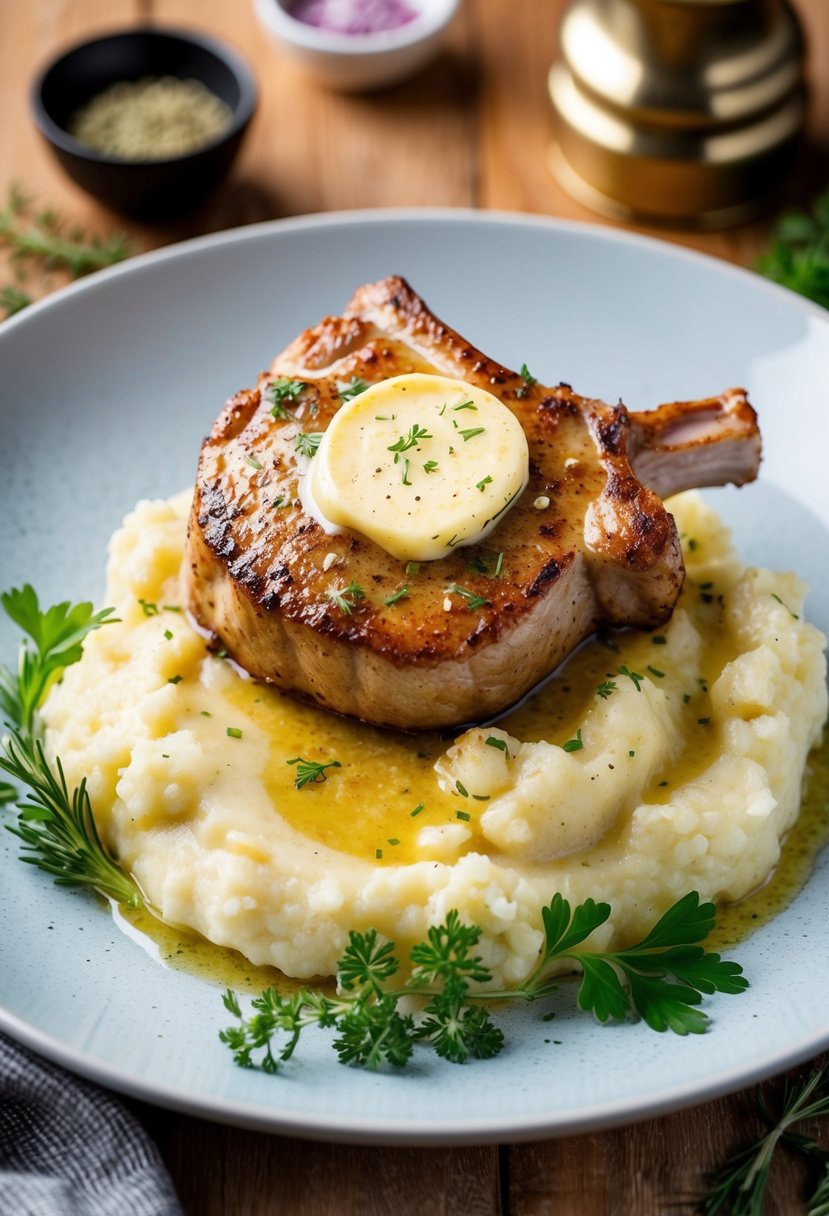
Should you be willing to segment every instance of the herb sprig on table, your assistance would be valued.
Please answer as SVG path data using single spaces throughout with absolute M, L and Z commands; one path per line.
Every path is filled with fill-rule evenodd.
M 8 316 L 20 311 L 53 285 L 50 276 L 56 272 L 66 278 L 75 279 L 123 260 L 133 253 L 132 245 L 123 233 L 115 233 L 105 239 L 89 237 L 76 226 L 71 226 L 51 208 L 37 208 L 32 200 L 15 184 L 9 190 L 6 205 L 0 209 L 0 247 L 9 250 L 14 281 L 0 287 L 0 305 Z
M 795 1124 L 829 1116 L 829 1066 L 792 1081 L 786 1081 L 779 1117 L 774 1117 L 761 1093 L 757 1100 L 759 1112 L 770 1129 L 763 1137 L 739 1152 L 711 1177 L 708 1189 L 699 1199 L 695 1209 L 704 1216 L 762 1216 L 768 1182 L 775 1152 L 783 1143 L 804 1156 L 812 1168 L 816 1187 L 807 1200 L 806 1216 L 826 1216 L 829 1212 L 829 1151 L 811 1137 L 794 1130 Z
M 776 226 L 769 251 L 758 260 L 757 269 L 765 276 L 829 309 L 829 189 L 815 199 L 810 213 L 795 210 L 784 214 Z
M 331 997 L 308 987 L 286 995 L 271 987 L 252 1001 L 252 1013 L 245 1017 L 235 993 L 226 991 L 223 1004 L 238 1021 L 219 1035 L 239 1065 L 274 1072 L 293 1055 L 305 1027 L 315 1024 L 337 1031 L 333 1046 L 341 1063 L 374 1068 L 387 1063 L 401 1068 L 409 1061 L 417 1044 L 430 1045 L 441 1058 L 457 1064 L 498 1055 L 504 1044 L 503 1031 L 492 1021 L 486 1005 L 492 1002 L 533 1002 L 552 995 L 559 983 L 548 975 L 552 964 L 565 959 L 583 970 L 576 1003 L 602 1022 L 640 1016 L 654 1031 L 671 1030 L 680 1035 L 705 1032 L 708 1016 L 698 1008 L 704 994 L 744 992 L 748 984 L 739 965 L 699 946 L 713 928 L 715 908 L 692 891 L 668 909 L 642 941 L 622 951 L 595 952 L 580 949 L 590 935 L 610 918 L 611 906 L 588 899 L 574 909 L 558 892 L 542 913 L 545 939 L 536 968 L 520 987 L 506 990 L 477 987 L 492 983 L 491 973 L 475 950 L 483 931 L 478 926 L 464 924 L 454 910 L 409 952 L 410 975 L 399 988 L 387 985 L 402 967 L 394 943 L 382 940 L 373 928 L 364 933 L 352 932 L 338 968 L 338 996 Z M 420 998 L 424 1003 L 420 1016 L 399 1009 L 402 998 Z

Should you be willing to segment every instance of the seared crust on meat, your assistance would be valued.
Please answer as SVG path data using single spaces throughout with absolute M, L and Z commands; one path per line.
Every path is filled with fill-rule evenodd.
M 403 279 L 392 277 L 358 289 L 342 317 L 331 317 L 297 337 L 253 388 L 231 398 L 202 448 L 189 531 L 184 581 L 191 614 L 251 674 L 311 698 L 330 709 L 383 725 L 408 729 L 445 727 L 492 716 L 521 697 L 600 624 L 656 627 L 669 617 L 681 588 L 684 572 L 676 529 L 656 492 L 637 478 L 631 463 L 640 459 L 664 494 L 671 461 L 685 460 L 688 444 L 671 444 L 674 413 L 649 426 L 624 408 L 580 397 L 564 384 L 551 389 L 525 379 L 488 358 L 433 315 Z M 530 455 L 530 485 L 484 544 L 459 549 L 444 559 L 421 563 L 416 574 L 365 537 L 349 532 L 329 535 L 300 505 L 298 484 L 307 462 L 295 449 L 298 433 L 324 430 L 341 404 L 340 389 L 357 377 L 370 384 L 408 372 L 428 372 L 464 379 L 493 393 L 518 416 L 527 437 Z M 756 472 L 760 446 L 754 416 L 740 389 L 705 404 L 708 418 L 729 414 L 741 459 L 736 477 L 719 462 L 716 480 L 746 480 Z M 274 417 L 267 386 L 282 376 L 307 386 Z M 457 584 L 486 602 L 470 611 L 469 598 L 446 590 Z M 351 582 L 366 594 L 337 601 Z M 405 586 L 409 592 L 389 606 L 385 601 Z M 679 415 L 699 405 L 662 407 Z

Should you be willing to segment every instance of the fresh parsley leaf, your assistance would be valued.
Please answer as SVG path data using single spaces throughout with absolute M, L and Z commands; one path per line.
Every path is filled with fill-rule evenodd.
M 409 596 L 409 587 L 404 585 L 385 598 L 384 603 L 388 606 L 392 606 L 401 600 Z
M 582 735 L 581 728 L 577 729 L 575 738 L 566 741 L 562 746 L 562 750 L 569 753 L 582 750 L 584 746 L 582 739 Z
M 486 1001 L 533 1001 L 550 995 L 558 986 L 546 977 L 552 961 L 569 958 L 584 971 L 577 1001 L 601 1020 L 623 1019 L 636 1012 L 654 1029 L 671 1029 L 680 1034 L 705 1030 L 706 1016 L 696 1007 L 703 992 L 740 992 L 747 986 L 738 966 L 706 952 L 696 944 L 713 924 L 713 908 L 692 892 L 668 911 L 639 944 L 622 951 L 597 953 L 580 949 L 592 932 L 610 918 L 610 905 L 589 900 L 574 909 L 557 893 L 542 913 L 545 942 L 536 970 L 521 987 L 506 991 L 491 989 L 492 974 L 476 950 L 483 930 L 478 926 L 464 924 L 456 910 L 450 911 L 442 924 L 429 928 L 426 940 L 413 946 L 409 954 L 410 975 L 399 988 L 387 987 L 400 968 L 394 943 L 383 940 L 373 928 L 364 933 L 352 932 L 338 969 L 338 996 L 334 998 L 306 987 L 287 997 L 270 988 L 252 1003 L 252 1014 L 246 1018 L 234 993 L 226 992 L 223 1004 L 239 1023 L 219 1033 L 239 1065 L 274 1072 L 292 1055 L 304 1027 L 313 1024 L 336 1029 L 334 1048 L 341 1062 L 374 1069 L 386 1064 L 401 1068 L 410 1061 L 416 1043 L 430 1045 L 439 1057 L 453 1063 L 493 1057 L 503 1048 L 504 1036 L 485 1010 Z M 399 1001 L 412 996 L 424 1001 L 421 1015 L 400 1014 Z M 288 1037 L 281 1050 L 274 1050 L 275 1038 L 281 1034 Z
M 829 308 L 829 190 L 817 197 L 810 214 L 793 211 L 783 216 L 776 228 L 770 250 L 758 260 L 757 267 L 761 274 L 812 300 L 825 308 Z
M 21 589 L 13 589 L 0 595 L 0 602 L 8 617 L 23 630 L 34 644 L 34 650 L 25 640 L 21 643 L 16 677 L 3 667 L 0 671 L 0 706 L 5 716 L 25 732 L 32 732 L 35 712 L 52 683 L 59 677 L 63 670 L 80 660 L 83 642 L 88 634 L 106 624 L 115 622 L 112 608 L 106 608 L 95 614 L 92 604 L 84 602 L 73 606 L 67 601 L 42 611 L 35 590 L 27 583 Z

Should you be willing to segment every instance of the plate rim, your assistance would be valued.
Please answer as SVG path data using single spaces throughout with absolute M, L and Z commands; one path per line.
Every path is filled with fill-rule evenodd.
M 737 1065 L 702 1085 L 690 1079 L 654 1100 L 653 1094 L 621 1097 L 563 1113 L 553 1108 L 543 1115 L 509 1116 L 506 1123 L 496 1117 L 465 1121 L 391 1121 L 386 1117 L 331 1117 L 281 1107 L 245 1102 L 225 1096 L 181 1090 L 101 1060 L 27 1023 L 24 1019 L 0 1005 L 0 1029 L 16 1041 L 90 1081 L 135 1098 L 179 1112 L 253 1130 L 347 1143 L 423 1146 L 518 1142 L 601 1130 L 653 1118 L 734 1093 L 799 1064 L 829 1047 L 829 1023 L 782 1052 L 767 1053 L 749 1068 Z M 4 322 L 0 329 L 0 348 L 50 310 L 61 309 L 86 292 L 105 290 L 110 282 L 171 262 L 188 259 L 215 248 L 246 243 L 286 233 L 368 225 L 453 223 L 460 226 L 507 227 L 576 234 L 593 242 L 647 249 L 677 264 L 703 264 L 713 273 L 740 280 L 756 291 L 782 298 L 829 330 L 829 314 L 818 305 L 749 269 L 709 254 L 642 233 L 581 221 L 521 212 L 444 207 L 407 207 L 333 211 L 276 219 L 207 234 L 134 255 L 123 262 L 66 285 Z

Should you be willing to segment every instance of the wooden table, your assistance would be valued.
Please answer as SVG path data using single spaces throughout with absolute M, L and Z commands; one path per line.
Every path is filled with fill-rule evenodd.
M 199 213 L 167 226 L 125 225 L 138 245 L 148 248 L 206 232 L 277 217 L 332 209 L 408 205 L 472 206 L 534 212 L 605 223 L 569 199 L 549 176 L 544 157 L 553 126 L 545 86 L 564 0 L 466 0 L 441 56 L 417 81 L 378 96 L 336 96 L 314 87 L 274 51 L 243 0 L 28 0 L 0 0 L 0 98 L 4 117 L 0 156 L 0 192 L 13 180 L 95 233 L 125 226 L 67 182 L 36 135 L 28 113 L 27 88 L 34 69 L 65 43 L 144 20 L 203 29 L 233 43 L 255 65 L 262 101 L 233 177 Z M 618 1130 L 528 1145 L 433 1149 L 354 1147 L 310 1143 L 241 1131 L 149 1108 L 139 1110 L 158 1141 L 187 1211 L 200 1216 L 271 1216 L 276 1213 L 378 1216 L 511 1213 L 515 1216 L 593 1216 L 600 1213 L 645 1216 L 676 1210 L 676 1200 L 698 1192 L 706 1170 L 760 1130 L 753 1094 L 746 1092 L 693 1110 Z M 812 105 L 810 142 L 788 189 L 790 199 L 803 202 L 825 181 L 829 136 L 829 8 L 824 0 L 798 0 L 811 44 Z M 659 235 L 749 265 L 768 237 L 768 219 L 730 232 L 699 235 L 662 230 Z M 772 1187 L 768 1213 L 799 1211 L 802 1181 L 796 1164 L 786 1158 Z

